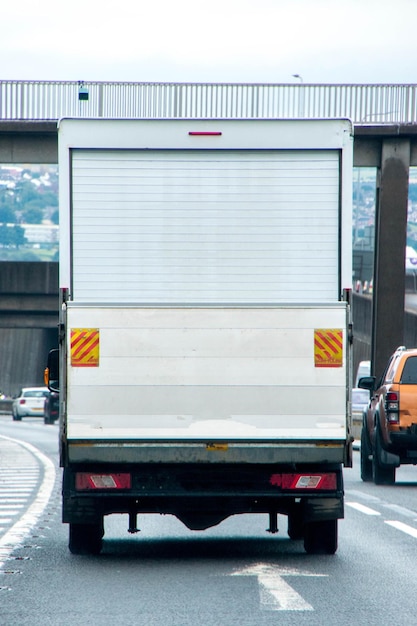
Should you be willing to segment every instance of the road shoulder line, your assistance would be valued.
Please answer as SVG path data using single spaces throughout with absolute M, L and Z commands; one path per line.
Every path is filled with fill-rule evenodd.
M 55 481 L 55 468 L 53 462 L 39 450 L 30 444 L 22 441 L 4 436 L 0 436 L 0 440 L 6 440 L 24 448 L 32 455 L 34 455 L 42 465 L 44 469 L 44 477 L 36 498 L 25 513 L 0 539 L 0 570 L 17 546 L 18 547 L 34 526 L 43 512 L 47 505 L 51 496 Z

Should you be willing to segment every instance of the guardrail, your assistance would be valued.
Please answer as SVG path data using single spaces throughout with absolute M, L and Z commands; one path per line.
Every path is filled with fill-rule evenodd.
M 11 414 L 12 410 L 12 399 L 0 399 L 0 414 Z
M 417 122 L 417 85 L 411 84 L 372 85 L 356 84 L 220 84 L 102 82 L 38 81 L 0 81 L 0 120 L 56 120 L 62 117 L 163 118 L 311 118 L 348 117 L 356 124 L 412 124 Z

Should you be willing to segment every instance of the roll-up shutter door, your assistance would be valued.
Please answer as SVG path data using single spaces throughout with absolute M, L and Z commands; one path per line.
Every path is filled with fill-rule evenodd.
M 339 275 L 339 153 L 335 151 L 175 151 L 100 151 L 74 150 L 72 154 L 72 286 L 74 299 L 88 302 L 245 304 L 333 300 L 338 297 Z

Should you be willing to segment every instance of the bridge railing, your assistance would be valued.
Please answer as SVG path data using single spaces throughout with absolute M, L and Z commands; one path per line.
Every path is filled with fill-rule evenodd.
M 163 118 L 236 118 L 311 118 L 348 117 L 356 124 L 417 123 L 417 84 L 308 84 L 304 83 L 286 84 L 137 83 L 125 82 L 15 81 L 0 81 L 0 120 L 56 120 L 62 117 Z

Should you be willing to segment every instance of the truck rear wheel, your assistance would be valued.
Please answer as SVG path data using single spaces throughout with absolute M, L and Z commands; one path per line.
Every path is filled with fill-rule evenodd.
M 295 541 L 300 540 L 304 538 L 304 522 L 301 515 L 301 512 L 297 513 L 289 514 L 287 522 L 287 532 L 290 539 Z
M 104 528 L 103 523 L 95 524 L 79 524 L 69 523 L 69 549 L 72 554 L 83 555 L 95 555 L 99 554 L 102 548 L 102 539 L 104 535 Z
M 305 524 L 304 543 L 305 551 L 309 554 L 333 554 L 337 551 L 338 543 L 338 519 L 334 520 L 327 520 L 312 522 Z

